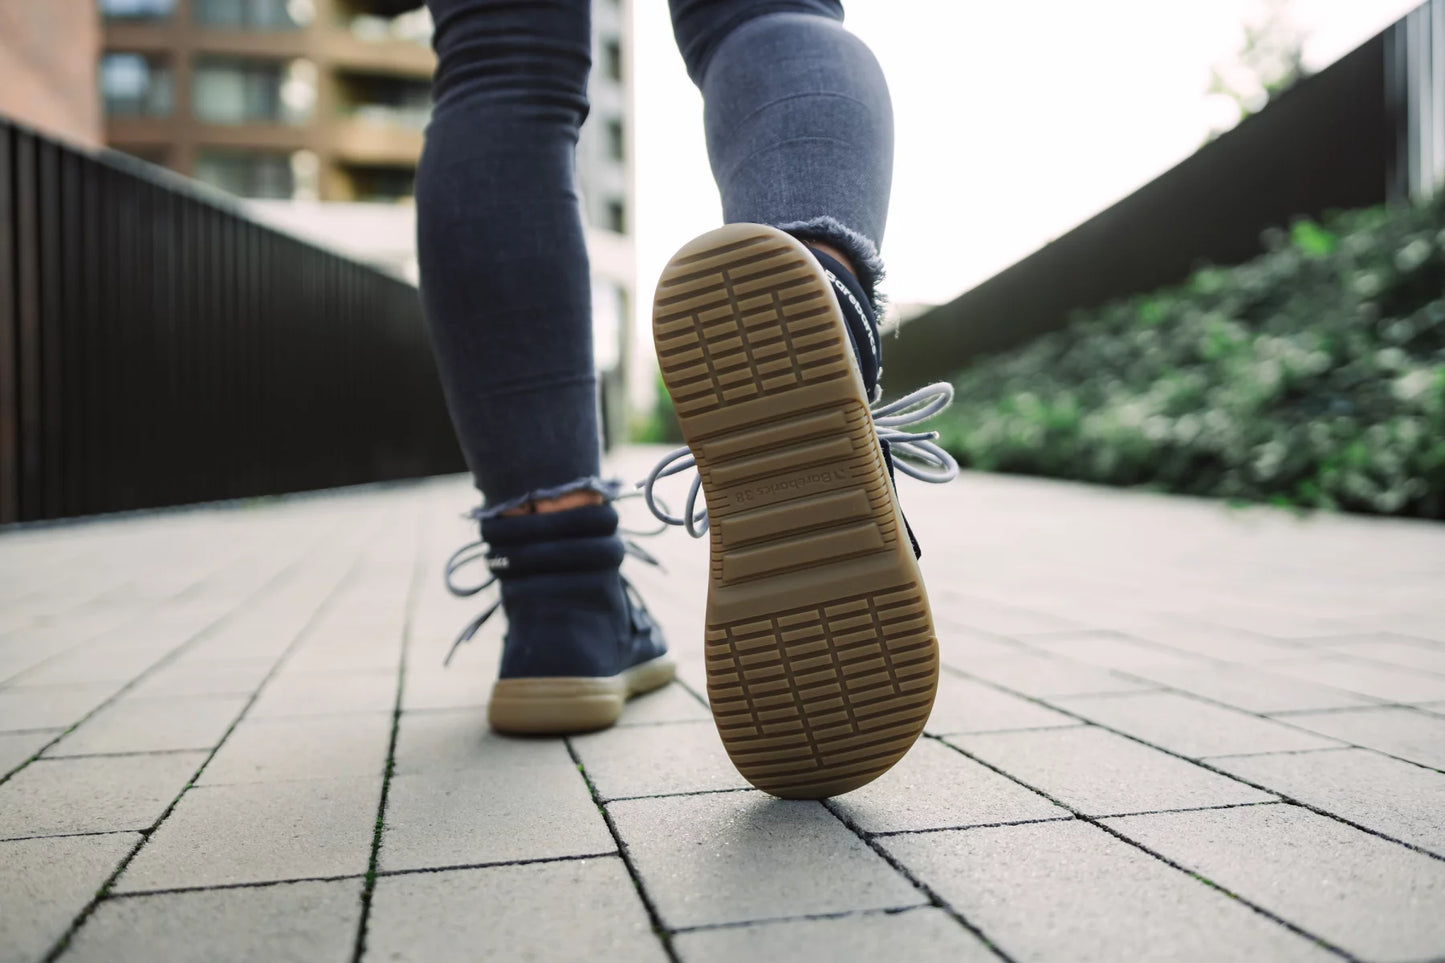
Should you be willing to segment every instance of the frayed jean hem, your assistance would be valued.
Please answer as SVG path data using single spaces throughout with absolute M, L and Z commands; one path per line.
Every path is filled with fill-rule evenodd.
M 616 500 L 628 486 L 620 480 L 608 480 L 593 476 L 576 479 L 563 485 L 538 489 L 493 505 L 484 505 L 470 511 L 467 516 L 479 521 L 494 517 L 533 502 L 558 498 L 575 492 L 590 491 L 601 495 L 609 501 Z
M 871 239 L 830 216 L 821 216 L 807 220 L 774 225 L 779 229 L 805 242 L 822 242 L 836 247 L 845 253 L 858 272 L 857 278 L 867 294 L 875 313 L 881 317 L 886 299 L 878 289 L 884 277 L 884 267 L 876 245 Z

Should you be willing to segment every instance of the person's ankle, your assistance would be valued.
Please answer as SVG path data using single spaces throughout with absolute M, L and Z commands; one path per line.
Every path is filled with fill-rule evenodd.
M 850 256 L 840 248 L 824 242 L 806 241 L 805 243 L 814 250 L 824 253 L 838 261 L 851 273 L 857 278 L 858 272 Z
M 601 493 L 589 490 L 577 490 L 552 498 L 533 500 L 501 513 L 504 517 L 565 511 L 581 507 L 600 505 L 606 500 Z

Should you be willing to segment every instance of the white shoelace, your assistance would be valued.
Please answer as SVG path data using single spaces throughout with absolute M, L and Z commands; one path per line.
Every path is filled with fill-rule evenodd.
M 946 381 L 924 386 L 888 404 L 875 404 L 870 409 L 879 439 L 888 443 L 896 470 L 924 482 L 939 484 L 953 481 L 959 470 L 956 461 L 936 443 L 937 431 L 919 432 L 905 430 L 932 417 L 947 408 L 953 398 L 953 386 Z M 664 456 L 645 480 L 638 485 L 652 514 L 666 525 L 682 526 L 694 538 L 701 538 L 708 530 L 707 508 L 698 509 L 696 505 L 701 485 L 700 475 L 693 478 L 682 517 L 672 515 L 657 497 L 654 490 L 658 481 L 696 467 L 696 462 L 688 447 L 683 445 Z

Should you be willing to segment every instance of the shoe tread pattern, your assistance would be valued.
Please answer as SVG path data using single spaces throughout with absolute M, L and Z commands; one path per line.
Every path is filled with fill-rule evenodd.
M 738 770 L 756 786 L 779 796 L 819 798 L 863 785 L 891 767 L 915 742 L 931 710 L 938 674 L 937 646 L 920 576 L 907 543 L 841 316 L 827 280 L 799 242 L 768 227 L 732 224 L 691 242 L 670 262 L 661 279 L 654 308 L 654 334 L 662 373 L 685 437 L 697 460 L 710 518 L 711 564 L 705 646 L 710 700 L 720 735 Z

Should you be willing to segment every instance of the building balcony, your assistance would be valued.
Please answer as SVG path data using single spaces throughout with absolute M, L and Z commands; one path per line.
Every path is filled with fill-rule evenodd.
M 347 164 L 415 167 L 422 148 L 424 119 L 392 117 L 393 113 L 386 108 L 360 108 L 350 115 L 335 118 L 327 127 L 325 141 L 330 153 L 339 161 Z

